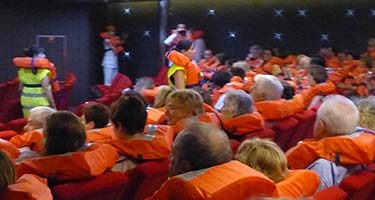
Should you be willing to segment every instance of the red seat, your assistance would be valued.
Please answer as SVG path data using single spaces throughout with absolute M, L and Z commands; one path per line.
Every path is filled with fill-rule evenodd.
M 68 73 L 65 77 L 64 82 L 62 86 L 60 91 L 54 92 L 54 97 L 57 109 L 60 110 L 67 110 L 69 107 L 69 99 L 71 95 L 73 88 L 76 83 L 77 79 L 75 75 L 72 73 Z
M 22 108 L 21 106 L 19 97 L 15 98 L 6 100 L 6 103 L 3 104 L 5 105 L 4 107 L 0 112 L 0 122 L 5 122 L 5 123 L 15 119 L 18 119 L 23 117 Z
M 7 127 L 11 130 L 13 130 L 20 134 L 23 133 L 23 129 L 27 123 L 27 118 L 18 118 L 20 119 L 16 119 L 11 121 L 6 124 Z
M 99 84 L 96 85 L 96 89 L 98 89 L 101 94 L 102 95 L 106 96 L 107 94 L 114 93 L 120 93 L 121 95 L 122 90 L 126 89 L 127 88 L 131 88 L 132 86 L 132 82 L 126 75 L 119 73 L 117 73 L 117 74 L 113 80 L 112 83 L 110 87 Z
M 348 196 L 347 193 L 338 187 L 336 186 L 332 186 L 314 194 L 313 199 L 316 200 L 345 200 L 347 197 Z
M 9 129 L 4 123 L 0 123 L 0 131 L 9 130 Z
M 166 159 L 162 161 L 152 161 L 137 165 L 133 171 L 129 173 L 129 183 L 125 190 L 124 195 L 123 193 L 122 199 L 131 200 L 142 200 L 152 195 L 155 191 L 159 189 L 162 184 L 166 181 L 168 177 L 169 165 L 169 159 Z
M 241 144 L 239 141 L 232 139 L 230 139 L 230 143 L 233 154 L 234 155 Z
M 274 140 L 284 152 L 287 148 L 287 145 L 291 137 L 295 132 L 298 122 L 297 120 L 292 117 L 288 117 L 279 121 L 274 125 L 272 129 L 276 132 L 276 134 L 274 138 Z
M 162 67 L 161 67 L 158 73 L 154 79 L 155 84 L 156 86 L 163 85 L 168 85 L 168 79 L 167 75 L 168 67 L 164 66 Z
M 276 133 L 275 131 L 269 128 L 264 128 L 264 129 L 248 134 L 241 139 L 241 141 L 243 141 L 247 139 L 254 138 L 271 138 L 273 139 L 275 137 Z
M 123 191 L 127 184 L 128 184 L 129 180 L 126 173 L 114 172 L 116 173 L 110 173 L 104 174 L 92 179 L 83 181 L 77 182 L 68 183 L 53 187 L 52 192 L 54 199 L 59 200 L 76 200 L 101 199 L 105 200 L 120 199 Z
M 365 170 L 363 170 L 355 174 L 350 175 L 343 179 L 339 185 L 339 187 L 348 193 L 348 199 L 357 200 L 361 199 L 362 200 L 369 199 L 373 199 L 375 198 L 374 194 L 375 190 L 375 174 L 372 172 Z
M 316 117 L 316 113 L 314 111 L 310 110 L 305 110 L 305 111 L 298 113 L 294 114 L 293 116 L 297 121 L 298 119 L 298 124 L 294 133 L 289 140 L 286 146 L 286 150 L 287 150 L 294 146 L 300 141 L 307 138 L 311 138 L 313 137 L 313 133 L 314 125 Z
M 18 133 L 12 130 L 4 130 L 6 131 L 1 131 L 0 134 L 0 138 L 6 140 L 10 140 L 10 138 L 12 138 L 14 136 L 18 135 Z

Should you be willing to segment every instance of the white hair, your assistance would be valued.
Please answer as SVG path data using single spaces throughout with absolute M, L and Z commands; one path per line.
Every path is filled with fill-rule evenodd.
M 44 125 L 46 121 L 46 118 L 51 114 L 55 112 L 56 112 L 56 110 L 50 107 L 44 106 L 37 106 L 39 107 L 35 107 L 30 110 L 30 116 L 33 115 L 33 118 L 35 121 Z
M 334 135 L 343 135 L 352 134 L 355 130 L 358 125 L 359 121 L 359 112 L 357 108 L 354 103 L 347 98 L 343 96 L 339 95 L 330 95 L 325 98 L 325 100 L 320 107 L 317 112 L 317 120 L 323 121 L 328 132 Z
M 239 115 L 249 114 L 253 112 L 253 100 L 251 96 L 242 90 L 239 90 L 231 89 L 226 93 L 225 100 L 223 101 L 227 100 L 233 104 L 237 106 L 235 116 L 241 116 Z
M 269 101 L 280 99 L 283 93 L 284 88 L 279 80 L 279 79 L 274 76 L 270 75 L 265 75 L 259 74 L 254 77 L 254 81 L 257 86 L 257 89 L 262 90 L 262 92 L 264 95 L 264 100 Z

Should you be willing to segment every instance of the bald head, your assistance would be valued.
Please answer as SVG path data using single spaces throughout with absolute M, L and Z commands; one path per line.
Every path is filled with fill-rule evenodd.
M 252 96 L 255 102 L 264 101 L 272 101 L 280 99 L 283 93 L 284 88 L 283 87 L 281 83 L 275 76 L 258 74 L 254 78 L 254 85 L 252 89 Z
M 317 112 L 317 118 L 315 123 L 314 132 L 315 136 L 319 138 L 320 137 L 325 137 L 341 135 L 346 135 L 354 133 L 355 130 L 358 125 L 359 121 L 359 112 L 357 108 L 352 101 L 343 96 L 339 95 L 332 95 L 327 97 Z
M 200 122 L 191 122 L 186 129 L 181 132 L 177 137 L 173 145 L 171 166 L 170 167 L 170 171 L 171 175 L 176 175 L 188 172 L 189 171 L 197 170 L 212 167 L 220 164 L 225 163 L 230 161 L 232 157 L 232 152 L 228 138 L 226 134 L 221 130 L 211 124 Z
M 25 125 L 24 130 L 27 132 L 38 129 L 43 128 L 44 125 L 48 116 L 53 113 L 57 111 L 56 110 L 52 108 L 44 106 L 37 106 L 39 107 L 34 107 L 34 108 L 30 110 L 30 114 L 28 118 L 27 124 Z

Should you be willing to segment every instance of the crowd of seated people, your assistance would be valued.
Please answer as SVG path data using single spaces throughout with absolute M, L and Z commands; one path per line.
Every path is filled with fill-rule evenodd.
M 59 111 L 46 107 L 37 107 L 31 110 L 24 134 L 0 142 L 0 166 L 4 166 L 0 179 L 0 194 L 10 198 L 13 193 L 23 192 L 29 195 L 45 195 L 45 199 L 52 198 L 46 183 L 51 187 L 62 183 L 79 181 L 113 172 L 131 172 L 136 166 L 149 161 L 170 159 L 169 179 L 148 199 L 247 199 L 251 197 L 285 197 L 290 198 L 307 197 L 332 186 L 338 186 L 343 179 L 362 170 L 375 161 L 375 100 L 371 86 L 374 54 L 371 39 L 369 51 L 361 60 L 355 60 L 344 52 L 338 57 L 331 46 L 322 47 L 319 57 L 310 57 L 306 55 L 290 56 L 283 58 L 277 57 L 272 49 L 264 49 L 259 45 L 252 45 L 246 61 L 226 62 L 214 57 L 211 50 L 204 53 L 208 55 L 199 64 L 201 71 L 213 73 L 203 77 L 199 84 L 188 82 L 194 63 L 183 57 L 184 53 L 192 56 L 194 49 L 189 43 L 180 51 L 172 52 L 169 56 L 172 61 L 176 61 L 170 86 L 154 86 L 150 78 L 141 78 L 133 89 L 125 91 L 110 108 L 100 103 L 89 103 L 82 109 L 82 117 L 67 111 Z M 313 128 L 314 138 L 306 138 L 287 151 L 271 138 L 256 138 L 243 140 L 245 136 L 268 128 L 272 129 L 281 121 L 306 110 L 316 110 L 316 120 Z M 41 186 L 39 192 L 27 187 L 17 187 L 24 181 L 32 181 Z M 231 148 L 231 139 L 242 143 L 237 151 Z

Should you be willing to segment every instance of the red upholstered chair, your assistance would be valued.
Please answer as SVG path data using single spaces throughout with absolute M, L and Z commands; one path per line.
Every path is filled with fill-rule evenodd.
M 314 111 L 310 110 L 305 110 L 305 111 L 298 113 L 294 114 L 293 116 L 297 121 L 298 119 L 298 124 L 294 133 L 289 140 L 286 146 L 286 150 L 287 150 L 294 146 L 300 141 L 307 138 L 311 138 L 313 137 L 313 133 L 314 125 L 316 117 L 316 113 Z
M 152 161 L 141 164 L 136 166 L 134 170 L 129 173 L 129 183 L 125 190 L 124 195 L 123 193 L 122 199 L 131 200 L 142 200 L 150 196 L 159 189 L 162 184 L 166 181 L 168 177 L 169 165 L 169 159 L 166 159 L 162 161 Z
M 298 122 L 297 120 L 292 117 L 288 117 L 279 121 L 274 125 L 272 129 L 276 132 L 276 134 L 274 138 L 274 140 L 279 146 L 282 150 L 286 151 L 288 142 L 294 133 L 295 133 Z
M 233 154 L 234 155 L 241 144 L 239 141 L 232 139 L 230 139 L 230 143 Z
M 347 197 L 348 196 L 347 193 L 338 187 L 336 186 L 332 186 L 314 194 L 313 199 L 316 200 L 345 200 Z
M 124 189 L 129 181 L 126 173 L 114 172 L 116 173 L 110 173 L 104 174 L 92 179 L 83 181 L 77 182 L 68 183 L 53 187 L 51 191 L 55 200 L 108 200 L 119 200 Z
M 0 131 L 0 138 L 6 140 L 10 140 L 10 138 L 12 138 L 14 136 L 18 135 L 18 133 L 12 130 L 6 130 L 4 131 Z
M 375 173 L 365 170 L 363 170 L 355 174 L 350 175 L 343 179 L 339 185 L 339 187 L 348 193 L 348 199 L 353 200 L 361 199 L 366 200 L 374 199 L 375 197 L 374 192 L 375 194 Z
M 18 118 L 20 119 L 16 119 L 11 121 L 6 124 L 7 127 L 11 130 L 13 130 L 19 134 L 23 133 L 23 129 L 27 123 L 27 118 Z
M 0 131 L 2 131 L 9 130 L 9 129 L 4 123 L 0 123 Z
M 71 95 L 72 91 L 77 80 L 76 76 L 72 73 L 68 73 L 65 77 L 64 82 L 62 86 L 60 91 L 54 93 L 54 97 L 57 109 L 60 110 L 67 110 L 69 107 L 69 99 Z
M 156 86 L 163 85 L 168 85 L 168 80 L 167 75 L 168 67 L 164 66 L 162 67 L 161 67 L 157 75 L 154 79 L 155 83 Z
M 5 103 L 3 103 L 3 107 L 1 111 L 0 109 L 0 122 L 5 123 L 15 119 L 18 119 L 23 117 L 22 108 L 21 106 L 19 97 L 16 97 L 16 98 L 5 100 Z
M 269 128 L 264 128 L 264 129 L 248 134 L 241 139 L 241 141 L 243 141 L 247 139 L 254 138 L 269 138 L 273 139 L 275 136 L 276 132 L 273 130 Z
M 123 89 L 130 88 L 132 87 L 132 82 L 126 75 L 119 73 L 117 73 L 117 74 L 113 80 L 111 86 L 107 86 L 100 84 L 98 84 L 95 86 L 97 90 L 101 93 L 102 96 L 106 96 L 107 94 L 114 93 L 121 93 Z

